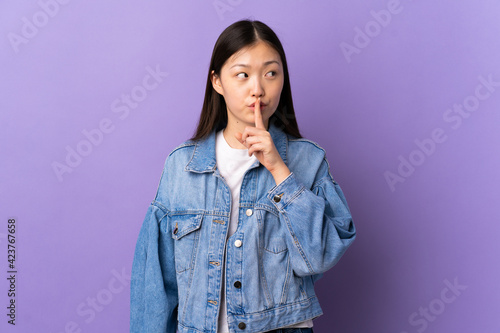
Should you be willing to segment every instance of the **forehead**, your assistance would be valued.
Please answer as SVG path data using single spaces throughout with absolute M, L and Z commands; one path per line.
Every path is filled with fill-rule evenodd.
M 245 63 L 245 64 L 253 62 L 257 64 L 266 62 L 272 60 L 278 61 L 281 65 L 281 58 L 278 52 L 271 46 L 264 42 L 260 41 L 255 44 L 250 46 L 244 47 L 234 54 L 226 61 L 226 65 L 237 63 Z

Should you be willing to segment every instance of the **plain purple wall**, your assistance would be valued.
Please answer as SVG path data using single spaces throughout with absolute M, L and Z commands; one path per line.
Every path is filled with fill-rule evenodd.
M 209 62 L 214 42 L 225 27 L 242 18 L 259 19 L 273 28 L 280 38 L 287 54 L 297 118 L 303 135 L 325 147 L 332 173 L 344 190 L 358 230 L 358 238 L 339 263 L 317 283 L 317 292 L 325 314 L 314 321 L 315 332 L 359 333 L 372 332 L 499 332 L 500 271 L 499 266 L 500 74 L 500 3 L 496 1 L 306 1 L 93 1 L 43 0 L 26 2 L 6 1 L 0 2 L 0 264 L 0 331 L 19 332 L 128 332 L 129 317 L 129 278 L 136 239 L 149 203 L 154 197 L 165 158 L 173 148 L 192 135 L 201 108 Z M 7 219 L 16 218 L 16 327 L 7 324 Z M 158 71 L 157 80 L 148 81 L 151 90 L 144 90 L 143 80 L 150 71 Z M 120 99 L 132 93 L 138 102 L 129 108 Z M 78 150 L 87 156 L 66 158 L 70 150 Z M 93 144 L 86 138 L 85 133 L 94 133 Z

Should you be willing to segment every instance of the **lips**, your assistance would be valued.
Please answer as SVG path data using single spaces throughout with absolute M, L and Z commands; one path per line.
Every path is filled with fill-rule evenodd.
M 268 104 L 265 104 L 261 102 L 260 105 L 261 108 L 266 106 Z M 251 107 L 255 107 L 255 102 L 250 105 L 248 106 Z

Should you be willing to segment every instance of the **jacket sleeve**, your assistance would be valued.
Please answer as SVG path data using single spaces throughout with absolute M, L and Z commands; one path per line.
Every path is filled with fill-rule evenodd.
M 291 258 L 291 264 L 295 274 L 299 276 L 316 275 L 315 280 L 319 279 L 324 273 L 335 265 L 355 239 L 356 232 L 346 200 L 340 187 L 331 176 L 326 158 L 324 159 L 317 173 L 316 180 L 310 189 L 305 187 L 293 171 L 288 177 L 269 191 L 267 197 L 278 210 L 280 222 L 285 224 L 291 237 L 286 238 L 287 245 Z
M 174 262 L 172 238 L 167 235 L 162 237 L 160 227 L 162 220 L 167 216 L 166 212 L 153 202 L 148 209 L 142 226 L 139 235 L 135 250 L 132 268 L 131 282 L 130 333 L 175 333 L 177 328 L 177 313 L 178 297 Z

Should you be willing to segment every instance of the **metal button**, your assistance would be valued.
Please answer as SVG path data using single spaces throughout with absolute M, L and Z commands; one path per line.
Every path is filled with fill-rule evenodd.
M 236 281 L 235 283 L 234 281 L 234 286 L 239 289 L 240 287 L 241 289 L 241 282 L 240 281 Z
M 281 200 L 281 196 L 279 195 L 275 195 L 273 199 L 276 203 L 280 201 Z
M 251 216 L 253 213 L 252 209 L 247 209 L 246 211 L 246 215 L 249 216 Z
M 247 328 L 246 327 L 246 324 L 244 322 L 240 322 L 238 325 L 238 328 L 243 329 Z
M 234 243 L 235 246 L 237 247 L 241 247 L 242 243 L 242 241 L 240 240 L 236 240 Z

